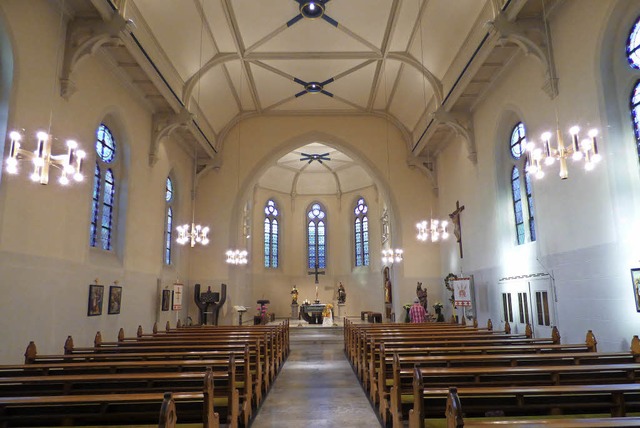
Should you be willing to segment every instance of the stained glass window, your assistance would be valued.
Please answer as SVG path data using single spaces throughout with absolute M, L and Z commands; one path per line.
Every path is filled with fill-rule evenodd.
M 631 99 L 631 113 L 633 124 L 639 158 L 640 158 L 640 80 L 638 80 L 634 88 Z
M 319 269 L 326 269 L 326 215 L 322 207 L 319 203 L 313 203 L 307 214 L 308 220 L 308 237 L 307 241 L 308 247 L 308 268 L 313 269 L 317 267 Z
M 512 131 L 511 135 L 510 146 L 511 153 L 514 159 L 520 159 L 524 153 L 526 149 L 526 134 L 524 124 L 521 122 L 516 125 Z
M 535 218 L 534 210 L 532 190 L 531 180 L 529 174 L 525 174 L 525 188 L 527 199 L 527 205 L 529 216 L 528 216 L 530 236 L 532 242 L 536 240 L 535 221 L 534 216 Z
M 165 194 L 166 208 L 164 254 L 164 261 L 165 265 L 171 265 L 172 259 L 172 235 L 173 213 L 174 191 L 173 183 L 170 177 L 167 177 L 166 182 Z
M 101 227 L 101 232 L 102 248 L 105 250 L 111 250 L 112 248 L 111 242 L 112 234 L 112 223 L 114 207 L 115 183 L 115 178 L 111 169 L 108 169 L 105 175 L 103 199 L 103 205 Z
M 640 16 L 636 21 L 631 31 L 627 41 L 627 48 L 626 46 L 628 60 L 631 67 L 636 69 L 640 69 Z
M 278 268 L 278 256 L 279 250 L 278 246 L 279 242 L 278 218 L 279 214 L 276 203 L 272 200 L 268 200 L 265 207 L 264 234 L 264 266 L 268 268 Z
M 98 156 L 102 161 L 106 163 L 110 163 L 114 160 L 116 151 L 116 145 L 115 140 L 111 132 L 107 126 L 102 123 L 98 128 L 96 138 L 96 151 Z
M 96 241 L 97 227 L 98 217 L 100 202 L 100 194 L 101 172 L 97 163 L 95 166 L 94 180 L 92 196 L 92 211 L 90 229 L 90 245 L 94 248 L 96 245 Z
M 519 245 L 525 243 L 525 231 L 521 195 L 520 180 L 520 176 L 518 168 L 514 166 L 512 170 L 511 178 L 511 182 L 513 202 L 513 207 L 515 219 L 517 241 Z
M 354 211 L 355 220 L 354 221 L 355 256 L 355 262 L 356 266 L 369 266 L 369 245 L 368 216 L 367 218 L 368 207 L 365 202 L 364 198 L 359 198 L 356 204 Z
M 116 160 L 116 143 L 110 130 L 106 125 L 100 124 L 96 132 L 96 140 L 95 147 L 97 156 L 96 161 L 92 194 L 92 208 L 90 228 L 90 245 L 93 247 L 98 247 L 108 251 L 113 249 L 113 233 L 114 227 L 113 220 L 115 211 L 116 191 L 116 176 L 113 167 L 107 168 L 108 164 L 113 164 Z

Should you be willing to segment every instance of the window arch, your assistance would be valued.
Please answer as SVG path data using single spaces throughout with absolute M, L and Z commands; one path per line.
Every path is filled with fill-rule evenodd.
M 90 245 L 109 251 L 113 250 L 114 227 L 114 219 L 116 208 L 116 197 L 117 179 L 114 171 L 118 157 L 116 141 L 111 130 L 102 122 L 97 129 L 95 146 L 96 154 L 96 161 L 92 197 L 92 209 L 90 229 Z
M 164 265 L 172 265 L 172 236 L 174 208 L 175 194 L 173 182 L 170 176 L 166 177 L 165 194 L 165 200 L 166 204 L 165 213 L 164 254 Z
M 364 198 L 359 198 L 354 209 L 354 228 L 355 262 L 355 266 L 369 266 L 369 226 L 367 213 L 368 211 L 368 207 L 365 202 Z
M 307 213 L 307 235 L 308 257 L 308 268 L 313 269 L 317 267 L 319 269 L 326 269 L 326 214 L 324 209 L 320 203 L 314 201 Z
M 526 169 L 527 160 L 526 149 L 526 128 L 523 122 L 518 122 L 513 128 L 510 135 L 509 149 L 512 162 L 511 161 L 510 177 L 512 200 L 512 206 L 515 225 L 516 239 L 517 244 L 522 246 L 526 241 L 526 230 L 529 229 L 529 237 L 532 242 L 536 240 L 536 234 L 534 212 L 534 199 L 531 181 Z M 526 196 L 526 209 L 523 204 L 523 200 Z
M 271 199 L 266 202 L 264 213 L 265 211 L 264 226 L 264 266 L 267 268 L 278 268 L 279 262 L 279 213 L 276 202 Z
M 640 80 L 638 80 L 634 86 L 631 96 L 630 105 L 631 114 L 634 132 L 639 159 L 640 159 Z

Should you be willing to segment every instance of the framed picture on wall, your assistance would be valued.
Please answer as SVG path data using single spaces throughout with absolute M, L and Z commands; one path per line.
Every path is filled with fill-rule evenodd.
M 122 293 L 122 286 L 110 286 L 109 295 L 108 314 L 118 314 L 120 313 Z
M 636 308 L 637 312 L 640 312 L 640 268 L 632 268 L 631 271 L 632 283 L 635 300 L 636 304 Z
M 88 311 L 87 316 L 94 316 L 101 315 L 102 311 L 104 291 L 104 286 L 102 285 L 91 284 L 89 288 Z
M 171 302 L 171 290 L 167 289 L 162 290 L 161 310 L 164 311 L 169 311 L 170 306 Z

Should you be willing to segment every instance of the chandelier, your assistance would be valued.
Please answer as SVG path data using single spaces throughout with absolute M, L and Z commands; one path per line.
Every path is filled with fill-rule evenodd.
M 430 235 L 431 242 L 436 242 L 440 240 L 440 239 L 445 240 L 450 236 L 447 229 L 448 221 L 444 220 L 430 219 L 429 221 L 425 220 L 417 224 L 416 226 L 418 230 L 417 239 L 424 242 L 428 240 Z
M 36 150 L 32 152 L 21 148 L 22 135 L 18 131 L 14 131 L 9 134 L 11 142 L 9 156 L 6 161 L 6 172 L 10 174 L 18 174 L 18 163 L 22 160 L 32 160 L 34 168 L 30 177 L 32 181 L 45 185 L 49 183 L 49 170 L 51 166 L 61 169 L 61 174 L 58 180 L 61 185 L 68 185 L 70 176 L 77 182 L 83 181 L 82 168 L 83 160 L 86 156 L 85 152 L 78 149 L 78 145 L 76 141 L 72 140 L 67 140 L 67 153 L 56 155 L 51 155 L 51 138 L 48 133 L 41 131 L 36 134 L 37 140 Z
M 195 201 L 197 180 L 197 152 L 194 150 L 194 163 L 192 187 L 191 197 L 192 219 L 191 225 L 185 224 L 177 227 L 178 235 L 176 242 L 181 245 L 184 245 L 189 242 L 191 247 L 193 247 L 197 244 L 206 245 L 209 243 L 208 234 L 210 230 L 208 226 L 203 226 L 199 224 L 195 224 L 195 207 L 196 199 Z
M 568 178 L 567 158 L 571 158 L 575 163 L 584 162 L 584 167 L 586 171 L 592 170 L 602 157 L 599 152 L 597 143 L 598 129 L 592 129 L 588 131 L 588 138 L 580 140 L 580 127 L 574 126 L 569 129 L 569 133 L 571 137 L 571 144 L 567 146 L 564 144 L 561 132 L 557 128 L 556 137 L 556 145 L 552 144 L 552 132 L 544 132 L 541 136 L 543 143 L 543 148 L 536 147 L 534 142 L 528 142 L 526 146 L 528 153 L 526 171 L 539 179 L 543 178 L 545 174 L 543 168 L 554 164 L 556 160 L 559 161 L 559 177 L 564 180 Z
M 390 265 L 394 263 L 400 263 L 403 259 L 403 249 L 386 249 L 382 251 L 382 261 L 384 265 L 388 264 Z
M 227 258 L 226 261 L 228 264 L 239 265 L 246 265 L 248 261 L 247 257 L 249 253 L 245 250 L 241 250 L 235 249 L 237 250 L 228 250 L 226 253 Z

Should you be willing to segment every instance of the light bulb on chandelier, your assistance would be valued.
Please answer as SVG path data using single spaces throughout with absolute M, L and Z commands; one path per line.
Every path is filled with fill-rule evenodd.
M 418 230 L 417 239 L 421 241 L 427 241 L 430 236 L 431 242 L 437 242 L 442 239 L 442 240 L 446 240 L 449 236 L 447 227 L 449 222 L 445 220 L 431 219 L 420 222 L 416 225 Z
M 56 155 L 51 154 L 52 147 L 50 135 L 42 130 L 36 134 L 37 141 L 36 148 L 33 152 L 21 148 L 22 135 L 18 131 L 14 131 L 9 134 L 10 142 L 10 147 L 9 156 L 5 163 L 6 167 L 5 171 L 9 174 L 18 174 L 19 170 L 18 166 L 20 160 L 31 160 L 33 164 L 34 169 L 30 177 L 32 181 L 47 185 L 49 180 L 49 170 L 51 166 L 61 169 L 61 174 L 58 180 L 61 185 L 69 185 L 69 175 L 77 182 L 83 181 L 82 166 L 83 168 L 83 160 L 86 156 L 85 152 L 78 149 L 78 143 L 73 140 L 66 140 L 67 152 L 62 154 Z
M 584 160 L 584 167 L 586 171 L 591 171 L 602 158 L 599 152 L 597 139 L 598 133 L 598 129 L 591 129 L 588 133 L 588 138 L 580 140 L 580 127 L 574 126 L 569 129 L 569 133 L 571 137 L 571 145 L 565 146 L 560 130 L 556 130 L 556 143 L 555 148 L 552 144 L 552 132 L 544 132 L 541 136 L 543 143 L 543 148 L 536 147 L 535 142 L 526 142 L 526 149 L 528 153 L 526 171 L 539 179 L 543 178 L 545 174 L 543 166 L 552 166 L 557 159 L 560 165 L 559 170 L 559 177 L 564 180 L 568 178 L 568 173 L 567 160 L 569 157 L 576 163 Z

